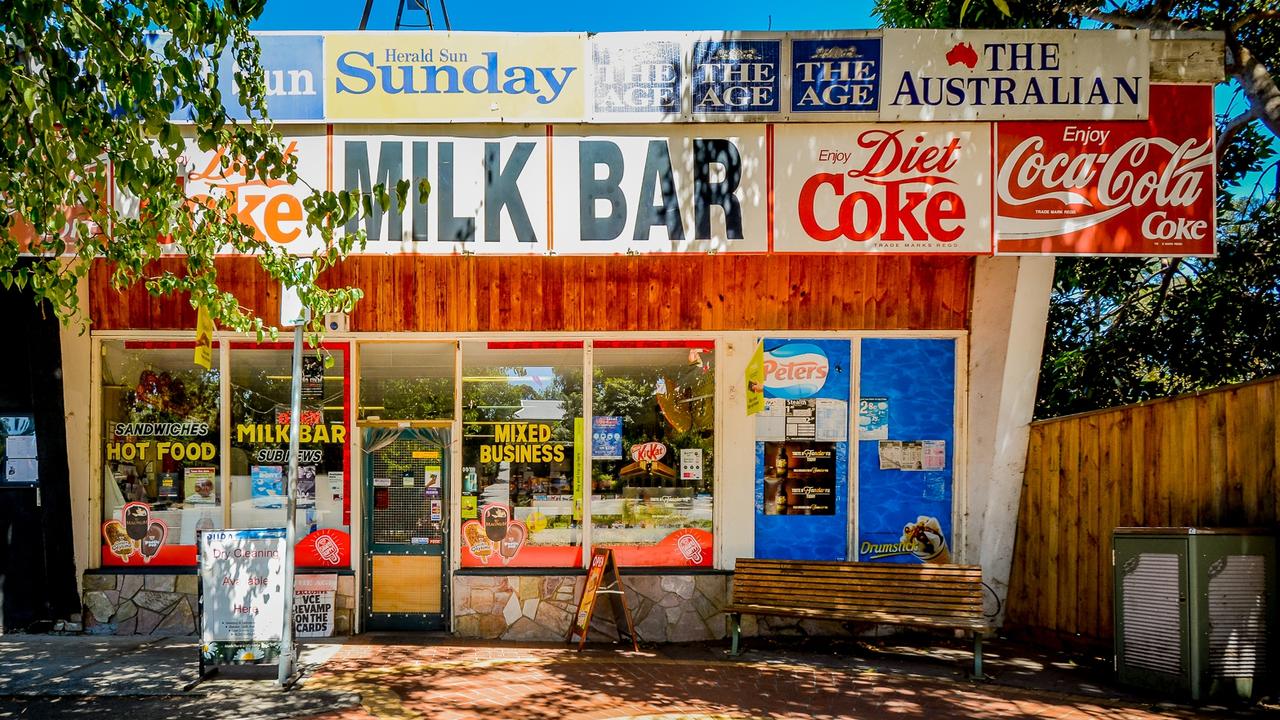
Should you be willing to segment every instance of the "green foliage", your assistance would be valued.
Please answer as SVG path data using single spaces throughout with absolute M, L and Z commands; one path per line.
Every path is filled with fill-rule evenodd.
M 1047 417 L 1124 404 L 1242 381 L 1280 372 L 1280 204 L 1274 184 L 1257 184 L 1256 176 L 1275 177 L 1275 128 L 1280 126 L 1280 99 L 1268 69 L 1280 55 L 1280 17 L 1273 0 L 1086 2 L 1077 4 L 1020 0 L 1010 3 L 1011 17 L 987 0 L 975 0 L 965 13 L 964 4 L 941 0 L 877 0 L 877 11 L 890 27 L 1066 28 L 1107 26 L 1220 30 L 1226 33 L 1229 57 L 1224 69 L 1238 96 L 1219 118 L 1217 258 L 1062 258 L 1057 263 L 1037 399 L 1036 416 Z M 1245 57 L 1258 63 L 1246 73 Z
M 309 259 L 291 257 L 279 246 L 254 237 L 253 229 L 235 217 L 229 198 L 207 205 L 188 202 L 176 176 L 189 136 L 203 152 L 224 147 L 223 168 L 240 161 L 247 179 L 297 181 L 296 161 L 285 154 L 279 135 L 266 117 L 264 84 L 257 43 L 247 29 L 263 7 L 261 0 L 220 3 L 188 0 L 50 3 L 39 0 L 9 0 L 0 7 L 0 284 L 30 290 L 37 302 L 46 301 L 65 323 L 80 311 L 76 286 L 95 258 L 105 259 L 117 290 L 141 282 L 153 296 L 187 292 L 193 306 L 205 306 L 220 326 L 238 331 L 275 332 L 219 286 L 213 256 L 218 252 L 254 253 L 269 276 L 297 289 L 315 316 L 311 330 L 318 332 L 324 311 L 349 311 L 362 294 L 357 288 L 316 289 L 315 278 L 364 239 L 334 232 L 359 210 L 357 198 L 316 190 L 303 202 L 308 226 L 323 238 L 322 248 Z M 238 122 L 228 117 L 216 82 L 225 51 L 235 60 L 239 100 L 255 120 Z M 169 237 L 168 250 L 186 253 L 181 272 L 158 271 L 153 263 L 167 251 L 161 237 Z M 179 98 L 190 104 L 196 121 L 182 128 L 169 120 Z M 168 33 L 168 40 L 155 48 L 148 45 L 147 32 Z M 22 251 L 36 255 L 36 262 L 19 262 Z M 112 202 L 113 179 L 118 197 Z

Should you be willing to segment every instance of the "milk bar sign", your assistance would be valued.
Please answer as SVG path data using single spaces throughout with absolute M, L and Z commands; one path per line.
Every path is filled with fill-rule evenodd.
M 884 30 L 885 59 L 880 112 L 881 121 L 920 121 L 1042 119 L 1107 120 L 1146 119 L 1148 109 L 1149 39 L 1148 31 L 1038 31 L 898 30 Z

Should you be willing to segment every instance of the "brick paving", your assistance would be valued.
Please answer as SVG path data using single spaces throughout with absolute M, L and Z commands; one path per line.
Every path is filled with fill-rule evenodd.
M 364 707 L 320 715 L 325 720 L 365 720 L 371 718 L 428 718 L 446 720 L 469 718 L 708 720 L 735 718 L 881 718 L 943 720 L 970 718 L 1040 718 L 1122 720 L 1200 717 L 1186 709 L 1158 710 L 1134 704 L 921 675 L 884 672 L 823 662 L 804 662 L 759 652 L 742 661 L 709 656 L 689 658 L 664 656 L 663 651 L 634 653 L 593 649 L 580 654 L 563 646 L 486 644 L 449 640 L 430 645 L 357 642 L 343 647 L 303 683 L 306 689 L 358 692 Z

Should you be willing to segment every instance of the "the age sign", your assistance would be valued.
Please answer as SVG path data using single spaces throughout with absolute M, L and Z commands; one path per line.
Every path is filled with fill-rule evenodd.
M 775 250 L 786 252 L 875 252 L 990 253 L 990 131 L 986 125 L 961 124 L 935 125 L 919 124 L 778 126 L 776 134 L 774 170 L 775 206 Z
M 1193 85 L 1153 85 L 1148 121 L 998 123 L 997 221 L 997 253 L 1014 254 L 1183 256 L 1212 254 L 1215 249 L 1215 160 L 1212 87 Z

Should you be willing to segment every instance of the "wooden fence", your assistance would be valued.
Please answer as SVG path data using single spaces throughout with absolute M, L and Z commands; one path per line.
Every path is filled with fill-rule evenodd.
M 1280 396 L 1280 375 L 1258 381 L 1180 397 L 1037 422 L 1032 425 L 1007 604 L 1006 628 L 1079 646 L 1110 644 L 1112 636 L 1111 534 L 1114 527 L 1139 526 L 1273 527 L 1280 519 L 1280 430 L 1274 404 Z

